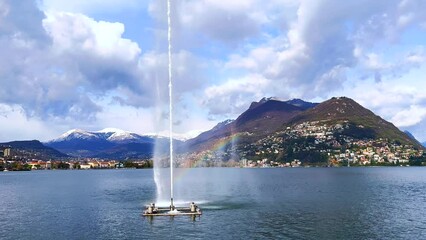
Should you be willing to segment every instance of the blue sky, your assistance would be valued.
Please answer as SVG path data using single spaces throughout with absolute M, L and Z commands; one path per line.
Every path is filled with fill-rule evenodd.
M 420 141 L 426 141 L 426 74 L 426 16 L 422 10 L 426 8 L 426 3 L 421 0 L 365 0 L 349 1 L 327 0 L 310 1 L 296 0 L 272 0 L 267 2 L 258 0 L 181 0 L 172 2 L 173 59 L 175 115 L 175 133 L 181 135 L 192 135 L 212 127 L 219 122 L 237 116 L 253 102 L 272 95 L 281 99 L 300 98 L 310 101 L 322 101 L 334 96 L 349 96 L 402 129 L 411 131 Z M 167 35 L 166 0 L 79 0 L 71 1 L 49 0 L 0 0 L 0 115 L 0 141 L 31 139 L 50 140 L 71 129 L 99 130 L 103 128 L 112 127 L 140 133 L 167 133 Z

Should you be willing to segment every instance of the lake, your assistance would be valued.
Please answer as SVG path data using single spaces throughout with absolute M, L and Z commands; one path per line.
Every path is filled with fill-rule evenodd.
M 152 169 L 140 170 L 35 171 L 27 172 L 0 172 L 0 239 L 248 239 L 426 239 L 426 168 L 382 167 L 352 167 L 348 168 L 278 168 L 260 169 L 212 168 L 176 169 L 175 200 L 179 203 L 196 201 L 203 211 L 203 216 L 194 218 L 187 216 L 149 218 L 140 216 L 145 205 L 156 200 L 156 190 Z

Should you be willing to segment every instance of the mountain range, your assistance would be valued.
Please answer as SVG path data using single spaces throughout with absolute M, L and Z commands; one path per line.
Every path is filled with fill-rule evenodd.
M 242 146 L 253 143 L 261 139 L 283 131 L 288 128 L 306 122 L 318 122 L 330 124 L 347 124 L 345 135 L 360 139 L 374 139 L 383 138 L 420 148 L 424 148 L 411 134 L 402 132 L 391 123 L 376 115 L 350 98 L 341 97 L 330 99 L 321 103 L 306 102 L 300 99 L 294 99 L 286 101 L 282 101 L 275 98 L 264 98 L 257 102 L 253 102 L 250 107 L 234 120 L 227 120 L 218 124 L 210 130 L 206 131 L 187 141 L 175 140 L 175 148 L 178 153 L 197 152 L 212 148 L 217 143 L 236 135 L 241 136 L 238 143 Z M 118 159 L 149 158 L 153 156 L 154 152 L 167 153 L 169 139 L 165 137 L 148 135 L 141 135 L 117 129 L 109 128 L 99 131 L 87 131 L 76 129 L 67 132 L 55 139 L 44 143 L 49 149 L 54 149 L 67 155 L 75 157 L 94 157 L 108 159 Z
M 244 111 L 235 121 L 227 121 L 219 124 L 212 129 L 203 133 L 187 142 L 188 148 L 196 151 L 200 151 L 211 148 L 211 146 L 220 140 L 239 133 L 244 133 L 244 137 L 239 141 L 243 144 L 254 142 L 273 133 L 281 131 L 289 127 L 305 122 L 319 121 L 327 124 L 348 123 L 352 126 L 350 134 L 354 137 L 362 139 L 367 138 L 377 139 L 378 138 L 385 138 L 416 146 L 417 147 L 422 147 L 420 143 L 395 127 L 392 123 L 388 122 L 349 98 L 342 97 L 340 98 L 332 98 L 321 103 L 312 103 L 297 99 L 286 101 L 280 101 L 276 99 L 262 99 L 261 101 L 252 103 L 248 110 Z
M 86 157 L 112 159 L 149 158 L 153 156 L 155 150 L 162 152 L 167 151 L 168 147 L 169 139 L 161 136 L 141 135 L 118 129 L 110 128 L 109 128 L 98 131 L 86 131 L 78 129 L 70 130 L 59 137 L 45 143 L 45 145 L 75 157 Z M 180 146 L 183 141 L 177 140 L 174 141 L 176 146 Z

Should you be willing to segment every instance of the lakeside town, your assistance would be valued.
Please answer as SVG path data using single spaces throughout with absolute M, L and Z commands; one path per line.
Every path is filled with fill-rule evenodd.
M 111 169 L 134 168 L 153 168 L 153 161 L 149 159 L 121 161 L 117 160 L 105 160 L 93 158 L 74 158 L 55 160 L 42 160 L 35 158 L 27 158 L 20 156 L 11 156 L 11 146 L 0 146 L 0 171 L 19 171 L 42 170 L 52 170 L 56 169 L 67 170 L 76 170 L 99 169 Z
M 245 145 L 229 144 L 222 149 L 213 151 L 209 150 L 195 153 L 177 154 L 175 159 L 177 167 L 245 167 L 250 168 L 263 167 L 302 167 L 321 166 L 325 167 L 354 166 L 423 166 L 426 162 L 425 151 L 416 147 L 398 142 L 380 138 L 376 139 L 360 139 L 346 134 L 352 126 L 347 122 L 334 124 L 316 121 L 299 124 L 261 139 L 253 143 Z M 11 146 L 0 146 L 0 170 L 37 170 L 60 169 L 107 169 L 130 168 L 153 168 L 153 159 L 106 160 L 95 158 L 72 158 L 44 161 L 40 159 L 11 155 Z M 168 161 L 166 156 L 160 163 L 162 167 L 167 167 Z M 362 126 L 355 126 L 359 129 L 365 128 Z
M 330 167 L 349 166 L 426 166 L 426 154 L 423 148 L 417 148 L 412 145 L 404 144 L 400 142 L 382 138 L 374 139 L 360 139 L 353 136 L 356 134 L 346 134 L 354 129 L 348 121 L 341 123 L 331 124 L 326 121 L 313 121 L 299 124 L 261 139 L 254 143 L 241 146 L 235 143 L 219 151 L 204 151 L 200 153 L 185 154 L 178 157 L 178 165 L 182 167 L 195 166 L 210 167 L 208 166 L 274 167 L 326 166 Z M 363 130 L 364 126 L 359 125 L 354 127 Z

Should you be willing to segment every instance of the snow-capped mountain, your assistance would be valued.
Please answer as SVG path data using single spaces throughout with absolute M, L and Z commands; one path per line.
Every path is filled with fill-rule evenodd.
M 149 157 L 153 155 L 155 142 L 161 146 L 168 143 L 168 138 L 157 136 L 142 135 L 114 128 L 106 128 L 99 131 L 87 131 L 79 129 L 73 129 L 63 134 L 57 138 L 45 143 L 48 146 L 73 156 L 82 157 L 122 158 L 133 157 Z M 182 141 L 176 140 L 178 144 Z
M 68 141 L 72 141 L 77 139 L 80 140 L 90 141 L 97 140 L 104 140 L 110 142 L 115 142 L 115 143 L 119 142 L 123 143 L 124 142 L 128 143 L 129 142 L 152 142 L 155 137 L 149 136 L 145 136 L 115 128 L 106 128 L 99 131 L 87 131 L 79 129 L 74 129 L 67 132 L 63 134 L 57 138 L 50 141 L 47 143 L 54 143 Z
M 79 129 L 74 129 L 69 131 L 68 131 L 57 138 L 49 142 L 58 142 L 70 140 L 75 139 L 83 139 L 87 140 L 92 139 L 96 139 L 100 137 L 96 134 Z

